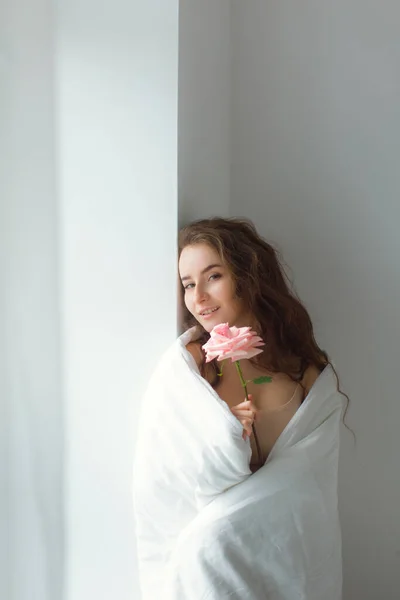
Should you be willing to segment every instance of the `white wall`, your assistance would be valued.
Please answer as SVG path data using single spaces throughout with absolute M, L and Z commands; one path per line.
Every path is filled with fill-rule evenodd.
M 59 162 L 62 240 L 63 331 L 65 346 L 66 409 L 66 571 L 68 600 L 107 599 L 130 600 L 139 596 L 135 555 L 131 492 L 131 464 L 140 398 L 155 358 L 176 336 L 176 301 L 175 278 L 177 217 L 177 95 L 178 61 L 178 1 L 172 0 L 139 2 L 123 0 L 101 5 L 91 0 L 64 2 L 59 17 L 58 71 L 57 76 Z
M 179 153 L 179 222 L 214 214 L 243 214 L 252 218 L 266 236 L 279 244 L 294 272 L 296 284 L 313 317 L 319 339 L 334 358 L 353 403 L 348 419 L 359 440 L 355 451 L 346 432 L 341 467 L 341 501 L 347 600 L 396 599 L 400 558 L 398 448 L 397 360 L 399 276 L 398 197 L 400 182 L 397 165 L 400 141 L 397 25 L 400 11 L 396 3 L 343 2 L 181 1 L 179 21 L 179 143 L 178 138 L 178 0 L 119 2 L 102 7 L 89 0 L 53 6 L 45 0 L 1 2 L 0 94 L 1 193 L 0 197 L 1 315 L 1 438 L 7 494 L 1 494 L 1 513 L 8 516 L 8 537 L 1 535 L 1 595 L 10 600 L 58 600 L 62 595 L 65 564 L 67 600 L 138 597 L 130 490 L 131 461 L 139 399 L 154 356 L 175 336 L 175 243 L 177 223 L 177 157 Z
M 379 3 L 351 0 L 334 2 L 308 1 L 267 2 L 263 0 L 233 0 L 232 127 L 232 213 L 251 217 L 265 236 L 279 245 L 294 274 L 296 285 L 314 320 L 319 340 L 332 356 L 341 375 L 342 387 L 349 393 L 352 402 L 348 420 L 358 436 L 355 450 L 350 436 L 344 429 L 340 479 L 340 505 L 343 528 L 345 571 L 345 600 L 398 599 L 399 593 L 400 543 L 400 484 L 398 427 L 400 420 L 398 361 L 400 277 L 400 238 L 398 234 L 400 182 L 399 157 L 400 153 L 399 4 L 386 0 Z
M 64 554 L 63 499 L 63 402 L 59 313 L 58 209 L 56 201 L 54 122 L 54 84 L 53 65 L 54 47 L 51 3 L 46 0 L 36 0 L 34 8 L 27 0 L 5 0 L 1 3 L 0 26 L 0 288 L 0 408 L 1 461 L 7 461 L 7 468 L 2 470 L 0 501 L 1 542 L 0 573 L 0 597 L 9 600 L 58 600 L 62 595 Z
M 130 599 L 139 597 L 135 552 L 131 496 L 132 458 L 140 397 L 155 357 L 176 337 L 176 257 L 177 212 L 178 0 L 135 2 L 119 1 L 106 5 L 83 0 L 55 5 L 43 0 L 4 0 L 0 6 L 0 259 L 0 447 L 1 502 L 0 597 L 9 600 L 45 600 Z
M 181 225 L 192 220 L 216 215 L 227 216 L 229 212 L 230 186 L 230 7 L 230 0 L 180 0 L 179 65 L 179 151 L 178 171 L 179 191 L 179 221 Z

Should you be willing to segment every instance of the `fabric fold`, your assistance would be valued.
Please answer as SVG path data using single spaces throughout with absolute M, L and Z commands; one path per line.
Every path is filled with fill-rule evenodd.
M 337 507 L 337 480 L 340 421 L 344 405 L 342 395 L 337 392 L 333 369 L 328 365 L 318 378 L 304 401 L 275 444 L 264 466 L 252 475 L 250 468 L 251 449 L 249 441 L 242 438 L 242 426 L 227 405 L 201 376 L 194 360 L 185 345 L 197 335 L 194 327 L 178 338 L 161 359 L 149 382 L 143 401 L 134 461 L 133 494 L 142 600 L 266 600 L 339 600 L 341 596 L 341 538 Z

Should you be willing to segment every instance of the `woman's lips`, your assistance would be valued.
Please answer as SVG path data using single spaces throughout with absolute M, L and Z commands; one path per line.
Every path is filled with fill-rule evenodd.
M 200 313 L 201 318 L 206 320 L 210 318 L 214 315 L 216 314 L 216 313 L 219 309 L 219 307 L 216 308 L 216 309 L 211 312 L 207 314 L 202 314 Z

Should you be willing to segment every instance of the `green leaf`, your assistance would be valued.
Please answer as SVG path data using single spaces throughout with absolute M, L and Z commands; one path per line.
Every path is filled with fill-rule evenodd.
M 259 384 L 268 383 L 272 382 L 272 377 L 267 376 L 263 376 L 252 380 L 253 383 L 255 384 Z

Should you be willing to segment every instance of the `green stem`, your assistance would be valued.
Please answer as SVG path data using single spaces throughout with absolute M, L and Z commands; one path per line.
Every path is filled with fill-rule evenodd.
M 246 381 L 244 378 L 240 365 L 240 361 L 238 360 L 239 361 L 235 361 L 236 368 L 242 385 L 245 391 L 245 396 L 247 401 L 249 400 L 247 386 Z M 258 456 L 258 460 L 261 467 L 262 465 L 262 456 L 260 447 L 257 434 L 256 431 L 255 426 L 253 423 L 252 428 Z
M 223 368 L 224 364 L 225 361 L 222 361 L 221 364 L 219 373 L 216 374 L 220 377 L 222 377 L 223 372 Z

